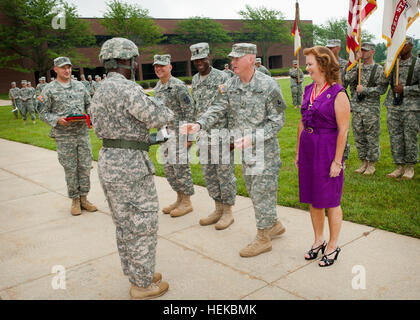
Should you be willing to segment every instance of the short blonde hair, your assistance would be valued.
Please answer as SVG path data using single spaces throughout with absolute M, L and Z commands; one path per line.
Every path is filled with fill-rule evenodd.
M 315 46 L 313 47 L 304 49 L 303 53 L 306 56 L 310 55 L 314 55 L 315 58 L 320 68 L 321 72 L 323 72 L 329 85 L 332 85 L 333 83 L 337 83 L 341 84 L 340 71 L 339 63 L 338 62 L 331 50 L 325 47 L 321 46 Z

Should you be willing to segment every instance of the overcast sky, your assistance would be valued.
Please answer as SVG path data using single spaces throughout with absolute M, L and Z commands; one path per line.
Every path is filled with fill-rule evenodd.
M 244 8 L 246 4 L 255 7 L 263 6 L 272 9 L 280 10 L 285 15 L 286 19 L 294 20 L 295 12 L 295 0 L 212 0 L 208 1 L 186 0 L 125 0 L 125 2 L 140 5 L 141 7 L 149 10 L 149 14 L 154 18 L 186 18 L 194 16 L 199 16 L 220 19 L 240 19 L 238 11 Z M 332 18 L 339 18 L 348 17 L 349 0 L 299 0 L 300 14 L 302 20 L 312 20 L 314 24 L 322 24 Z M 73 3 L 78 9 L 79 14 L 83 17 L 102 17 L 106 9 L 106 0 L 68 0 L 68 2 Z M 383 42 L 381 29 L 382 25 L 383 5 L 386 0 L 377 0 L 378 8 L 368 19 L 363 25 L 363 29 L 366 29 L 376 37 L 375 42 Z M 407 34 L 420 39 L 420 18 L 418 18 L 409 29 Z

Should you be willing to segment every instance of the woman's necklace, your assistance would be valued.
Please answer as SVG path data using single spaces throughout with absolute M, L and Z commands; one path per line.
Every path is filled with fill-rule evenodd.
M 316 92 L 317 85 L 315 84 L 312 91 L 310 98 L 310 103 L 308 109 L 309 111 L 312 106 L 315 99 L 316 98 L 323 93 L 326 89 L 328 85 L 328 81 L 321 89 L 317 95 Z

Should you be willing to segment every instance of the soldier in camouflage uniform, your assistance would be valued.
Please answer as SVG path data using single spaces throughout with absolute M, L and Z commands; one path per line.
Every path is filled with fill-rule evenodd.
M 18 112 L 20 108 L 19 103 L 20 105 L 20 90 L 17 86 L 16 88 L 16 82 L 11 82 L 11 89 L 9 89 L 9 98 L 12 102 L 13 109 L 12 111 L 14 114 L 16 121 L 18 118 Z
M 30 90 L 31 94 L 31 102 L 33 112 L 35 119 L 36 119 L 37 107 L 36 97 L 37 97 L 35 88 L 31 86 L 31 82 L 27 82 L 27 88 Z M 33 120 L 33 123 L 35 123 L 35 120 Z
M 92 87 L 93 93 L 95 93 L 97 89 L 101 86 L 101 77 L 98 75 L 96 75 L 95 78 L 95 82 L 92 83 Z
M 39 77 L 39 82 L 37 86 L 36 87 L 35 94 L 37 98 L 41 93 L 43 89 L 47 84 L 45 81 L 45 77 L 41 77 L 40 79 Z M 35 99 L 35 110 L 38 114 L 39 113 L 39 109 L 41 105 L 41 102 L 37 99 Z
M 394 179 L 400 177 L 407 180 L 412 179 L 414 175 L 414 166 L 418 161 L 418 152 L 419 148 L 418 141 L 418 133 L 420 129 L 420 58 L 412 57 L 413 39 L 407 35 L 405 44 L 400 54 L 399 71 L 399 85 L 396 84 L 396 69 L 395 65 L 388 79 L 391 87 L 383 104 L 387 107 L 387 122 L 390 138 L 391 150 L 394 162 L 397 166 L 396 170 L 386 176 Z
M 58 159 L 64 169 L 67 187 L 68 195 L 72 200 L 71 213 L 74 216 L 82 214 L 81 209 L 85 209 L 90 212 L 96 211 L 98 209 L 86 199 L 90 189 L 90 172 L 92 160 L 92 152 L 89 134 L 89 129 L 86 122 L 69 122 L 64 119 L 71 114 L 83 114 L 88 113 L 90 104 L 90 97 L 83 84 L 77 81 L 71 80 L 71 70 L 72 65 L 69 57 L 59 57 L 54 60 L 54 70 L 57 74 L 57 80 L 49 83 L 43 90 L 38 98 L 42 103 L 40 110 L 40 119 L 52 127 L 50 134 L 51 138 L 56 139 Z
M 269 70 L 264 66 L 262 64 L 261 58 L 256 58 L 255 65 L 255 70 L 259 71 L 269 76 L 271 76 L 271 74 Z
M 297 108 L 301 106 L 302 102 L 302 96 L 303 84 L 304 76 L 303 72 L 297 65 L 297 60 L 293 60 L 293 66 L 294 67 L 289 70 L 290 81 L 290 85 L 292 94 L 292 99 L 294 107 L 295 108 Z M 298 71 L 299 73 L 299 82 L 298 79 Z
M 338 55 L 341 49 L 341 40 L 339 39 L 331 39 L 327 41 L 326 47 L 330 49 L 333 53 L 339 64 L 342 84 L 342 86 L 346 89 L 348 85 L 348 83 L 346 83 L 346 77 L 345 79 L 346 72 L 348 65 L 348 61 L 342 58 Z M 343 171 L 345 168 L 345 161 L 348 160 L 350 152 L 350 146 L 349 139 L 347 136 L 347 139 L 345 149 L 343 155 Z
M 258 155 L 254 148 L 265 147 L 256 159 L 242 157 L 242 172 L 248 192 L 252 200 L 256 219 L 257 235 L 254 241 L 239 252 L 242 257 L 251 257 L 272 250 L 271 240 L 285 232 L 285 228 L 277 218 L 276 206 L 277 202 L 278 174 L 281 166 L 280 149 L 278 144 L 277 135 L 284 125 L 286 104 L 283 98 L 281 90 L 277 82 L 270 77 L 254 70 L 255 57 L 257 52 L 255 44 L 241 43 L 233 45 L 232 51 L 229 56 L 233 58 L 232 63 L 237 76 L 230 79 L 222 86 L 218 98 L 207 111 L 195 124 L 189 124 L 181 126 L 181 133 L 194 133 L 201 129 L 208 130 L 228 115 L 229 121 L 229 129 L 236 130 L 242 137 L 235 140 L 235 147 L 239 149 L 250 150 Z
M 225 64 L 224 67 L 223 71 L 228 74 L 229 77 L 232 77 L 236 74 L 229 68 L 229 64 Z
M 81 81 L 91 96 L 93 95 L 93 90 L 89 81 L 87 81 L 84 74 L 82 74 L 81 77 Z M 89 76 L 91 80 L 91 76 L 89 74 Z
M 368 42 L 364 42 L 361 47 L 362 53 L 357 53 L 357 61 L 360 57 L 364 60 L 361 69 L 361 85 L 358 87 L 358 65 L 345 74 L 345 81 L 350 85 L 351 97 L 352 126 L 355 143 L 361 163 L 361 166 L 354 172 L 366 175 L 371 175 L 375 173 L 375 168 L 374 164 L 379 160 L 380 152 L 380 146 L 379 142 L 380 134 L 380 111 L 380 97 L 387 91 L 387 85 L 384 80 L 384 76 L 383 67 L 374 62 L 373 57 L 375 50 L 375 44 Z
M 91 106 L 91 113 L 96 135 L 104 142 L 99 154 L 98 173 L 116 228 L 116 238 L 123 271 L 131 283 L 130 294 L 133 299 L 148 299 L 160 296 L 168 290 L 168 282 L 160 282 L 162 275 L 154 272 L 157 240 L 158 220 L 158 199 L 154 179 L 154 167 L 148 153 L 149 145 L 149 129 L 159 128 L 167 124 L 173 118 L 173 113 L 158 100 L 148 96 L 134 80 L 135 69 L 138 67 L 136 59 L 139 54 L 137 46 L 131 41 L 123 38 L 114 38 L 104 42 L 99 55 L 99 59 L 109 73 L 107 79 L 94 95 Z
M 175 115 L 168 127 L 173 137 L 162 146 L 164 151 L 163 157 L 168 160 L 163 166 L 166 178 L 174 191 L 177 192 L 177 200 L 172 204 L 162 209 L 163 213 L 168 214 L 172 217 L 177 217 L 185 215 L 193 210 L 190 198 L 194 193 L 191 171 L 188 161 L 187 148 L 183 148 L 185 141 L 179 140 L 179 128 L 180 122 L 190 122 L 194 120 L 194 104 L 191 97 L 190 92 L 186 85 L 180 80 L 171 75 L 172 66 L 170 62 L 171 56 L 168 54 L 164 55 L 155 55 L 153 65 L 159 80 L 154 90 L 154 97 L 162 101 L 164 105 L 170 109 Z M 188 150 L 193 142 L 188 142 Z
M 28 82 L 24 81 L 26 82 L 22 82 L 22 88 L 20 89 L 21 107 L 21 111 L 22 117 L 24 121 L 24 124 L 26 124 L 27 116 L 28 112 L 30 116 L 33 123 L 35 123 L 36 118 L 33 105 L 33 97 L 34 93 L 32 89 L 29 85 L 28 87 Z
M 223 159 L 223 150 L 229 142 L 223 143 L 218 136 L 210 139 L 210 133 L 203 130 L 197 137 L 197 145 L 199 149 L 200 160 L 207 189 L 210 196 L 215 202 L 215 211 L 205 218 L 200 219 L 199 223 L 203 226 L 214 224 L 217 230 L 221 230 L 225 229 L 233 223 L 232 207 L 235 203 L 236 193 L 236 182 L 233 149 L 228 156 L 230 159 Z M 191 59 L 199 72 L 192 77 L 192 96 L 195 104 L 194 119 L 197 120 L 203 115 L 212 104 L 219 94 L 219 86 L 227 81 L 228 77 L 226 73 L 211 67 L 209 59 L 209 47 L 208 43 L 200 43 L 189 46 L 192 54 Z M 219 129 L 227 128 L 227 119 L 224 118 L 214 125 L 214 129 Z M 219 148 L 219 157 L 212 159 L 212 148 Z
M 94 93 L 93 85 L 94 83 L 91 75 L 88 75 L 89 88 L 88 91 L 89 92 L 92 97 Z

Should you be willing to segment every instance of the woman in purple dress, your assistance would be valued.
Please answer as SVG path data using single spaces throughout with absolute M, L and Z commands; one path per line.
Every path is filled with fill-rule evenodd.
M 311 248 L 305 255 L 306 260 L 316 259 L 320 250 L 324 255 L 318 265 L 322 267 L 332 265 L 337 258 L 340 251 L 338 244 L 339 233 L 342 225 L 342 210 L 340 205 L 343 185 L 343 163 L 342 158 L 349 128 L 350 110 L 350 103 L 345 89 L 341 86 L 339 65 L 336 59 L 328 48 L 319 46 L 304 49 L 307 70 L 312 78 L 313 83 L 305 87 L 304 97 L 301 109 L 302 118 L 298 127 L 296 155 L 295 164 L 299 172 L 299 189 L 301 202 L 310 204 L 310 213 L 315 236 L 315 240 Z M 328 219 L 330 235 L 328 246 L 323 237 L 325 214 L 325 209 L 328 209 Z

